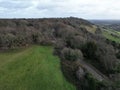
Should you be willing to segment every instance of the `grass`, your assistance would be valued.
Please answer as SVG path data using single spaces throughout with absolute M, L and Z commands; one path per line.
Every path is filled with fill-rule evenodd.
M 44 46 L 33 46 L 24 50 L 12 51 L 1 53 L 0 54 L 0 90 L 75 90 L 75 87 L 68 82 L 67 82 L 62 73 L 60 67 L 60 61 L 58 57 L 57 56 L 53 56 L 53 51 L 52 47 Z
M 95 34 L 97 27 L 94 25 L 90 26 L 92 27 L 84 25 L 81 25 L 79 26 L 84 28 L 89 32 Z
M 120 43 L 120 32 L 114 31 L 114 30 L 103 30 L 103 34 L 108 39 L 112 41 L 115 41 L 115 42 Z M 110 34 L 113 34 L 113 35 Z M 113 36 L 114 35 L 114 36 Z M 116 37 L 115 36 L 116 36 Z

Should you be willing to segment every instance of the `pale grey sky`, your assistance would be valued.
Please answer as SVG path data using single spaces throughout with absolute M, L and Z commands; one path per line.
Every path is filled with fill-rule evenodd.
M 120 0 L 0 0 L 0 18 L 35 18 L 52 17 L 68 17 L 70 16 L 83 18 L 88 19 L 120 19 Z

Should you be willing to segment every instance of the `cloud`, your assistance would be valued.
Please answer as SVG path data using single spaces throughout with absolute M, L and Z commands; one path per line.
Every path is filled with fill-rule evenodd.
M 0 7 L 10 9 L 21 9 L 26 8 L 32 5 L 30 4 L 32 3 L 27 2 L 15 1 L 1 1 L 0 3 Z
M 75 0 L 77 1 L 73 0 L 8 0 L 0 0 L 0 17 L 3 18 L 33 18 L 50 17 L 66 17 L 73 16 L 82 18 L 91 19 L 93 18 L 98 19 L 120 19 L 120 9 L 119 4 L 120 6 L 120 1 L 110 0 Z

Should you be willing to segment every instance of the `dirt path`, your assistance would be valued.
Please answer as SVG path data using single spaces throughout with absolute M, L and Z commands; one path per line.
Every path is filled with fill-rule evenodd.
M 111 80 L 106 76 L 96 69 L 95 67 L 84 61 L 81 60 L 79 61 L 83 68 L 85 68 L 88 72 L 94 76 L 94 78 L 98 80 L 99 81 L 104 81 L 111 82 Z

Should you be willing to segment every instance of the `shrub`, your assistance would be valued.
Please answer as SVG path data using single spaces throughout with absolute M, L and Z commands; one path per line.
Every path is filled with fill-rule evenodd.
M 76 49 L 75 50 L 70 48 L 64 48 L 61 52 L 62 57 L 61 55 L 61 57 L 65 60 L 75 61 L 76 60 L 84 58 L 83 57 L 82 52 L 80 50 Z
M 108 73 L 113 73 L 113 70 L 116 65 L 117 61 L 117 60 L 115 56 L 115 52 L 113 47 L 105 44 L 106 43 L 98 43 L 100 44 L 96 44 L 98 45 L 98 50 L 97 48 L 96 55 L 98 60 L 101 64 L 99 65 L 103 66 L 105 72 L 106 71 Z M 103 71 L 102 67 L 101 70 L 102 71 Z
M 113 68 L 114 73 L 120 73 L 120 61 L 115 67 L 114 70 Z
M 15 41 L 16 37 L 14 35 L 7 33 L 9 34 L 3 35 L 1 35 L 0 38 L 0 46 L 6 48 L 14 48 L 16 44 Z
M 96 58 L 96 54 L 95 54 L 97 50 L 97 46 L 95 42 L 94 41 L 90 41 L 90 42 L 85 43 L 82 48 L 83 55 L 87 58 L 90 59 L 95 59 Z
M 120 50 L 119 52 L 117 52 L 116 56 L 119 60 L 120 58 Z
M 63 40 L 59 39 L 56 41 L 56 42 L 54 47 L 55 51 L 54 53 L 58 55 L 60 55 L 61 51 L 65 46 L 66 44 Z
M 77 36 L 73 36 L 69 38 L 66 39 L 67 46 L 68 46 L 75 49 L 80 49 L 83 45 L 85 42 L 85 38 L 81 37 L 83 36 L 78 35 Z

